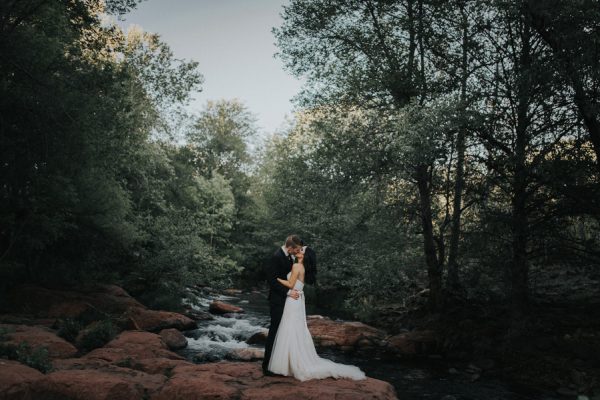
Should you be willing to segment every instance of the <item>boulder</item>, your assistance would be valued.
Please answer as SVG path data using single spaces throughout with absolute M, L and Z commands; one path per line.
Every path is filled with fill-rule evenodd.
M 238 348 L 240 349 L 235 349 L 228 353 L 227 356 L 228 359 L 240 361 L 249 361 L 263 359 L 264 357 L 264 349 L 252 348 Z
M 172 359 L 161 357 L 155 358 L 149 358 L 140 360 L 134 363 L 133 367 L 138 370 L 151 374 L 158 374 L 165 375 L 169 377 L 172 373 L 172 370 L 176 367 L 180 365 L 187 365 L 191 364 L 188 361 L 179 359 Z
M 56 290 L 30 284 L 25 284 L 17 286 L 7 293 L 6 308 L 12 313 L 30 313 L 36 316 L 55 318 L 81 318 L 87 314 L 91 314 L 91 319 L 99 319 L 98 314 L 120 314 L 131 308 L 146 308 L 123 289 L 115 285 L 99 285 L 84 291 L 70 290 Z
M 385 337 L 385 332 L 360 322 L 356 322 L 334 321 L 329 318 L 317 315 L 312 315 L 307 317 L 307 324 L 316 346 L 323 347 L 338 347 L 343 350 L 350 350 L 362 348 L 368 348 L 380 345 L 383 341 Z
M 426 330 L 427 331 L 413 331 L 399 334 L 388 338 L 388 347 L 397 354 L 406 355 L 412 355 L 426 353 L 436 350 L 437 345 L 437 339 L 434 332 Z
M 127 310 L 126 314 L 133 322 L 136 329 L 157 332 L 163 329 L 172 328 L 182 330 L 195 329 L 197 326 L 195 321 L 181 314 L 173 312 L 150 310 L 138 307 Z
M 55 332 L 48 328 L 39 326 L 0 324 L 0 328 L 6 329 L 9 331 L 6 335 L 7 340 L 2 344 L 13 346 L 17 346 L 22 342 L 27 342 L 32 349 L 43 347 L 48 348 L 48 356 L 51 358 L 67 358 L 72 357 L 77 353 L 77 349 L 72 344 L 57 336 Z
M 268 377 L 264 376 L 259 362 L 222 362 L 197 365 L 186 361 L 167 358 L 159 356 L 153 358 L 151 352 L 143 354 L 139 351 L 141 359 L 111 360 L 89 357 L 54 360 L 56 370 L 45 375 L 14 361 L 0 361 L 0 399 L 37 399 L 136 400 L 251 399 L 262 399 L 269 400 L 293 397 L 303 399 L 339 398 L 344 399 L 373 399 L 392 400 L 397 398 L 393 388 L 389 383 L 370 378 L 359 381 L 343 379 L 326 379 L 301 382 L 291 377 Z M 151 348 L 161 348 L 159 336 L 144 332 L 139 332 L 132 336 L 120 339 L 121 348 L 128 343 L 142 344 L 145 338 Z
M 40 379 L 44 378 L 44 374 L 37 370 L 15 361 L 0 359 L 0 399 L 22 399 L 31 398 L 31 385 Z
M 354 400 L 370 399 L 377 400 L 392 400 L 397 399 L 393 386 L 386 382 L 370 378 L 365 380 L 357 381 L 346 379 L 326 379 L 301 382 L 291 377 L 264 377 L 259 363 L 245 363 L 219 362 L 199 365 L 193 364 L 181 364 L 172 369 L 171 377 L 161 390 L 152 400 L 184 400 L 207 399 L 234 399 L 239 398 L 247 400 L 272 400 L 286 398 L 310 399 L 319 400 L 325 398 L 332 398 Z
M 249 338 L 246 341 L 247 344 L 265 344 L 267 340 L 268 334 L 268 329 L 264 329 L 254 334 Z
M 180 331 L 176 329 L 171 328 L 169 329 L 163 329 L 159 334 L 167 346 L 171 350 L 176 350 L 181 349 L 187 347 L 188 343 L 186 338 Z
M 184 358 L 170 351 L 159 335 L 153 333 L 142 331 L 124 331 L 114 339 L 101 348 L 96 349 L 85 355 L 83 358 L 104 360 L 112 363 L 135 362 L 143 359 L 160 357 L 170 359 L 183 360 Z
M 198 310 L 195 309 L 191 307 L 188 307 L 184 309 L 183 314 L 188 317 L 196 321 L 211 320 L 215 318 L 210 314 L 210 313 Z
M 61 370 L 47 374 L 44 378 L 37 381 L 32 385 L 33 398 L 38 399 L 117 400 L 140 400 L 148 398 L 153 394 L 159 391 L 167 379 L 165 376 L 147 374 L 143 372 L 114 366 L 109 366 L 101 370 L 91 369 L 76 370 Z
M 214 301 L 210 304 L 209 309 L 209 311 L 214 314 L 240 313 L 245 312 L 242 308 L 229 304 L 219 301 Z
M 204 365 L 188 364 L 183 364 L 175 367 L 171 372 L 172 376 L 157 395 L 151 400 L 189 400 L 212 399 L 230 399 L 241 398 L 239 386 L 244 385 L 240 378 L 236 383 L 229 383 L 237 380 L 232 376 L 228 376 L 226 371 L 218 371 L 204 367 Z M 260 377 L 257 373 L 256 378 Z
M 238 289 L 231 288 L 223 290 L 223 294 L 230 296 L 233 296 L 238 295 L 242 293 L 242 290 Z

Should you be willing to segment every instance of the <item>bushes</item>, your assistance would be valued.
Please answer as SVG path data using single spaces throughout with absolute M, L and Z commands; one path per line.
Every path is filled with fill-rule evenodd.
M 57 320 L 54 325 L 57 330 L 57 335 L 70 342 L 74 343 L 79 333 L 83 327 L 83 325 L 78 319 L 67 318 L 63 320 Z
M 118 334 L 118 329 L 110 319 L 105 319 L 105 320 L 94 322 L 82 332 L 78 340 L 78 347 L 85 351 L 89 351 L 103 346 L 114 338 Z
M 0 358 L 2 357 L 17 361 L 38 370 L 43 373 L 46 373 L 52 370 L 52 366 L 47 347 L 36 347 L 34 350 L 29 343 L 24 340 L 17 345 L 5 343 L 7 339 L 6 336 L 9 332 L 9 330 L 5 328 L 0 328 Z

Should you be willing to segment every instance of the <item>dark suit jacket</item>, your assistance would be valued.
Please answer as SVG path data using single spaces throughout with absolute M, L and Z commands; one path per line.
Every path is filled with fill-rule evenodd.
M 317 259 L 315 251 L 311 247 L 307 247 L 305 251 L 304 261 L 305 273 L 305 283 L 310 284 L 316 284 L 317 266 Z
M 287 293 L 289 289 L 277 281 L 277 278 L 287 279 L 287 274 L 291 271 L 292 263 L 280 247 L 271 257 L 266 266 L 266 275 L 270 290 L 268 298 L 270 303 L 282 305 L 285 304 Z

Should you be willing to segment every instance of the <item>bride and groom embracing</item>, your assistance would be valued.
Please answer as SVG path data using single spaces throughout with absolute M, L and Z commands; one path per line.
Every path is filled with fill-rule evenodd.
M 284 245 L 275 252 L 266 267 L 267 279 L 270 287 L 269 296 L 270 314 L 271 320 L 262 367 L 264 374 L 268 376 L 292 376 L 301 381 L 331 377 L 336 378 L 347 378 L 358 380 L 366 378 L 365 373 L 355 366 L 336 363 L 318 356 L 310 333 L 307 326 L 305 304 L 303 290 L 305 283 L 314 283 L 316 274 L 316 256 L 314 250 L 305 245 L 297 235 L 289 235 Z

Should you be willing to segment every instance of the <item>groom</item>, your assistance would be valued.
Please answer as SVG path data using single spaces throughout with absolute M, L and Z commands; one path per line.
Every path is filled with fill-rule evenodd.
M 285 244 L 274 253 L 270 259 L 266 267 L 266 275 L 270 288 L 268 297 L 270 309 L 270 316 L 271 320 L 267 339 L 262 367 L 263 373 L 268 376 L 276 375 L 267 369 L 269 364 L 275 338 L 283 313 L 285 303 L 287 295 L 297 300 L 300 294 L 295 290 L 290 290 L 278 282 L 276 278 L 287 279 L 287 275 L 291 270 L 293 263 L 293 257 L 302 250 L 302 242 L 297 235 L 291 235 L 286 238 Z

